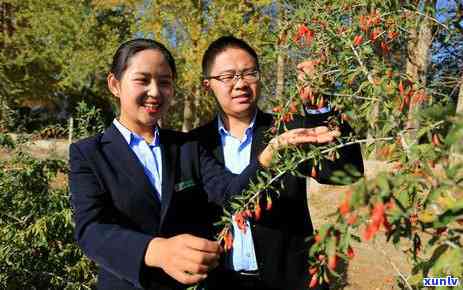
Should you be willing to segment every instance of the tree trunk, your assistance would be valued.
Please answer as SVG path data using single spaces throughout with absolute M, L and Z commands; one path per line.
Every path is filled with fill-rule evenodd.
M 276 80 L 275 99 L 277 99 L 277 100 L 281 98 L 283 94 L 284 89 L 285 67 L 285 58 L 281 50 L 279 48 L 278 50 L 277 63 L 276 74 L 277 82 Z
M 463 161 L 463 156 L 462 152 L 458 152 L 457 147 L 455 144 L 451 146 L 450 153 L 450 160 L 451 164 L 455 164 L 455 163 Z M 457 101 L 456 114 L 463 114 L 463 73 L 460 80 L 460 82 L 459 93 Z M 459 140 L 460 144 L 459 143 L 461 149 L 461 142 L 463 142 L 463 140 Z
M 0 49 L 5 47 L 5 41 L 8 36 L 8 32 L 7 13 L 7 3 L 2 3 L 0 7 L 1 11 L 1 26 L 2 38 L 0 44 Z
M 460 80 L 460 82 L 459 95 L 458 95 L 456 111 L 457 115 L 459 113 L 463 113 L 463 73 Z
M 200 89 L 197 89 L 196 91 L 197 93 L 193 96 L 194 100 L 193 99 L 194 107 L 193 126 L 193 128 L 199 127 L 201 125 L 200 122 L 200 116 L 199 116 L 201 112 L 200 113 L 199 109 L 201 105 L 201 94 Z
M 196 91 L 195 91 L 190 94 L 186 94 L 185 96 L 184 103 L 183 122 L 182 129 L 183 132 L 187 132 L 191 130 L 193 127 L 195 116 L 195 107 Z
M 432 34 L 431 23 L 428 18 L 423 18 L 421 22 L 418 24 L 417 28 L 412 30 L 408 48 L 408 60 L 406 66 L 406 73 L 413 85 L 414 90 L 425 88 L 426 84 L 426 77 L 429 60 L 429 52 L 432 41 Z M 410 105 L 407 118 L 407 128 L 415 129 L 419 129 L 420 124 L 416 118 L 416 112 L 420 109 L 420 105 L 413 102 L 411 96 Z M 416 130 L 411 130 L 409 136 L 409 141 L 414 142 L 416 138 Z
M 283 94 L 284 90 L 285 72 L 285 55 L 282 49 L 283 45 L 286 41 L 287 35 L 287 29 L 281 29 L 284 19 L 286 15 L 284 8 L 280 7 L 282 6 L 278 0 L 276 4 L 278 11 L 278 26 L 280 27 L 281 31 L 277 41 L 277 52 L 278 50 L 276 69 L 276 78 L 275 99 L 277 100 L 281 98 Z
M 375 138 L 377 131 L 380 107 L 380 101 L 374 101 L 373 108 L 371 113 L 371 117 L 370 122 L 371 125 L 368 130 L 367 134 L 367 138 L 369 141 L 367 142 L 367 146 L 373 146 L 373 148 L 371 152 L 371 156 L 376 156 L 377 152 L 377 144 L 373 141 L 371 141 Z

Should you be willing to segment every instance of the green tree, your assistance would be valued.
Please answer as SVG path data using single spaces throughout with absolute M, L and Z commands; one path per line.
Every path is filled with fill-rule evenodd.
M 108 111 L 109 94 L 106 89 L 106 75 L 108 68 L 108 64 L 115 49 L 122 39 L 131 38 L 132 30 L 133 14 L 122 6 L 112 9 L 106 9 L 93 5 L 91 1 L 49 0 L 41 1 L 25 0 L 5 0 L 1 6 L 9 8 L 1 11 L 9 16 L 2 19 L 3 29 L 0 52 L 0 61 L 2 65 L 0 69 L 0 92 L 3 102 L 10 106 L 17 107 L 25 103 L 48 102 L 61 109 L 72 111 L 74 106 L 79 100 L 86 99 L 88 103 L 94 104 Z
M 270 28 L 261 29 L 271 24 L 271 15 L 266 11 L 270 6 L 271 2 L 267 0 L 253 1 L 183 1 L 177 2 L 157 0 L 149 2 L 144 8 L 143 16 L 141 17 L 139 30 L 146 33 L 152 33 L 156 39 L 160 39 L 170 47 L 174 54 L 179 67 L 179 76 L 178 83 L 180 87 L 174 102 L 171 116 L 180 115 L 175 118 L 170 117 L 164 122 L 175 127 L 181 127 L 185 132 L 200 124 L 200 120 L 207 121 L 215 110 L 216 105 L 212 97 L 206 95 L 201 86 L 201 61 L 202 55 L 210 42 L 222 35 L 231 34 L 245 39 L 255 47 L 262 57 L 262 63 L 264 74 L 269 66 L 266 62 L 268 49 L 273 46 L 273 35 Z
M 313 107 L 324 107 L 328 98 L 334 108 L 344 113 L 330 122 L 330 127 L 349 118 L 358 133 L 358 139 L 347 138 L 326 146 L 310 146 L 310 150 L 292 148 L 277 158 L 272 169 L 261 173 L 256 183 L 230 203 L 231 212 L 224 211 L 223 222 L 224 229 L 219 238 L 228 247 L 231 243 L 230 223 L 233 214 L 259 219 L 261 209 L 258 202 L 267 189 L 275 186 L 280 176 L 287 172 L 293 172 L 305 160 L 314 159 L 313 164 L 321 165 L 320 158 L 336 159 L 336 150 L 350 143 L 370 143 L 378 147 L 377 156 L 395 164 L 393 172 L 381 174 L 373 178 L 364 178 L 351 190 L 347 190 L 333 216 L 335 222 L 322 225 L 311 239 L 314 243 L 307 254 L 311 276 L 310 287 L 339 276 L 338 259 L 350 260 L 355 256 L 353 242 L 368 241 L 383 232 L 388 242 L 403 247 L 412 267 L 411 273 L 402 273 L 397 270 L 397 284 L 403 289 L 423 289 L 423 277 L 461 277 L 463 270 L 462 216 L 463 210 L 463 164 L 451 156 L 461 156 L 463 120 L 461 113 L 455 115 L 452 97 L 437 86 L 445 87 L 444 79 L 430 75 L 428 65 L 432 60 L 433 38 L 443 27 L 451 36 L 458 26 L 446 26 L 438 21 L 434 1 L 386 1 L 356 0 L 339 2 L 327 0 L 323 1 L 288 1 L 291 38 L 279 48 L 286 49 L 289 65 L 301 63 L 284 85 L 289 100 L 281 99 L 279 106 L 273 109 L 280 121 L 272 131 L 278 132 L 295 112 L 294 105 L 300 98 Z M 341 172 L 332 177 L 342 184 L 350 178 Z M 442 64 L 445 75 L 450 69 Z

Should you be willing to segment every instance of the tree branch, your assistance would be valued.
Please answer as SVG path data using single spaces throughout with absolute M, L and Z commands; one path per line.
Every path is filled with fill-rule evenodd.
M 24 220 L 22 220 L 17 217 L 10 214 L 6 213 L 2 211 L 0 211 L 0 215 L 2 215 L 16 221 L 17 222 L 21 224 L 24 223 Z
M 388 261 L 394 269 L 396 272 L 402 279 L 408 288 L 408 289 L 413 290 L 413 289 L 410 284 L 409 284 L 407 279 L 404 275 L 398 268 L 393 261 L 392 261 L 384 250 L 383 247 L 378 247 L 378 246 L 375 240 L 374 242 L 374 246 L 377 250 L 379 249 L 383 255 Z

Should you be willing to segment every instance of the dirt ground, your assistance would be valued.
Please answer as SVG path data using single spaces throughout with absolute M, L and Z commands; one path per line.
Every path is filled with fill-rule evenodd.
M 377 235 L 375 241 L 366 243 L 364 242 L 354 244 L 355 258 L 351 261 L 346 269 L 345 265 L 341 265 L 343 279 L 331 286 L 331 289 L 360 290 L 401 289 L 396 286 L 396 280 L 398 277 L 398 271 L 406 275 L 411 270 L 405 256 L 400 249 L 396 249 L 392 244 L 387 244 L 383 235 Z M 345 186 L 338 186 L 322 185 L 311 179 L 309 186 L 309 205 L 312 219 L 315 228 L 330 220 L 329 214 L 335 212 L 343 192 L 349 187 Z M 366 177 L 372 177 L 381 171 L 390 170 L 391 166 L 382 161 L 365 161 Z
M 330 289 L 359 290 L 399 289 L 396 285 L 396 279 L 398 279 L 398 271 L 406 275 L 409 271 L 409 264 L 400 249 L 396 249 L 393 245 L 386 243 L 383 235 L 377 235 L 374 242 L 354 244 L 355 258 L 347 265 L 339 265 L 342 272 L 342 278 L 332 285 Z M 322 185 L 312 180 L 310 180 L 308 194 L 311 217 L 315 227 L 316 228 L 329 220 L 329 214 L 335 211 L 340 201 L 340 196 L 349 187 Z M 26 151 L 28 151 L 38 158 L 54 157 L 57 158 L 67 158 L 68 144 L 66 140 L 52 140 L 50 141 L 39 141 L 27 147 Z M 367 177 L 375 176 L 379 171 L 390 170 L 391 166 L 382 161 L 369 161 L 364 161 L 366 170 Z M 51 186 L 61 186 L 67 182 L 67 177 L 60 174 Z M 3 150 L 0 150 L 0 159 L 8 158 L 9 154 Z

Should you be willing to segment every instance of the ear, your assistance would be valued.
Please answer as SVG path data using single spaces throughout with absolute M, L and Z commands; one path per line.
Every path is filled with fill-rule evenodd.
M 202 85 L 203 89 L 207 92 L 211 90 L 210 85 L 210 81 L 206 79 L 202 81 Z
M 113 73 L 110 73 L 107 78 L 107 84 L 109 89 L 113 95 L 117 98 L 119 98 L 120 86 L 120 81 L 117 79 Z

